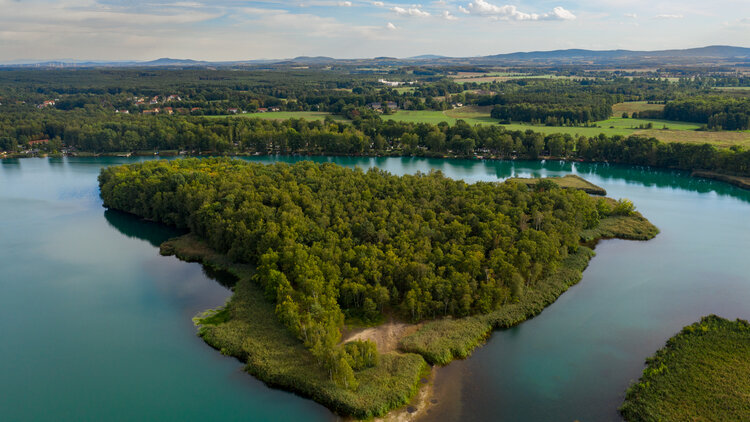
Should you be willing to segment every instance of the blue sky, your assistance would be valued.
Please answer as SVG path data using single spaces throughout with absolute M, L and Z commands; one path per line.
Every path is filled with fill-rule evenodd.
M 571 48 L 606 49 L 620 48 L 646 50 L 693 47 L 717 44 L 750 46 L 750 0 L 481 0 L 393 1 L 324 0 L 216 1 L 192 0 L 175 1 L 164 0 L 0 0 L 0 62 L 41 59 L 118 60 L 147 60 L 161 57 L 188 58 L 204 60 L 236 60 L 321 55 L 343 58 L 386 56 L 405 57 L 424 54 L 471 56 L 523 51 Z

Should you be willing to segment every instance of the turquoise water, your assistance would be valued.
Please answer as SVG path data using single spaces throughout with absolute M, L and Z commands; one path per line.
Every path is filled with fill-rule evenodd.
M 158 255 L 158 243 L 180 233 L 101 208 L 96 179 L 101 166 L 138 161 L 134 159 L 63 159 L 0 160 L 0 334 L 0 420 L 330 420 L 336 417 L 312 401 L 269 388 L 241 371 L 242 364 L 209 348 L 196 335 L 190 318 L 203 309 L 221 305 L 230 293 L 228 288 L 205 275 L 200 266 Z M 629 383 L 640 375 L 644 360 L 682 327 L 709 313 L 750 319 L 750 218 L 750 193 L 719 182 L 690 178 L 685 173 L 620 166 L 560 163 L 372 158 L 315 157 L 319 161 L 332 161 L 347 166 L 380 167 L 397 174 L 438 169 L 450 177 L 468 180 L 500 180 L 514 175 L 533 176 L 579 174 L 608 190 L 609 196 L 630 198 L 663 232 L 650 242 L 602 241 L 582 281 L 537 317 L 515 328 L 497 333 L 469 359 L 449 365 L 455 400 L 441 400 L 427 416 L 433 420 L 586 421 L 619 420 L 616 410 Z M 256 157 L 252 161 L 297 161 L 298 157 Z M 435 388 L 442 389 L 440 376 Z

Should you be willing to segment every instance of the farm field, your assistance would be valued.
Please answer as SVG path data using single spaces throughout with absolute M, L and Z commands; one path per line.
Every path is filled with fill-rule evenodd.
M 625 111 L 630 115 L 635 112 L 650 111 L 662 111 L 666 105 L 662 104 L 650 104 L 646 101 L 634 101 L 630 102 L 626 102 L 615 104 L 613 107 L 613 116 L 621 116 Z
M 330 116 L 334 121 L 349 121 L 340 115 L 335 115 L 325 112 L 294 112 L 280 111 L 278 112 L 256 113 L 250 113 L 231 115 L 204 116 L 210 118 L 225 118 L 229 117 L 244 118 L 256 118 L 270 120 L 281 120 L 296 119 L 317 120 L 321 121 Z
M 458 120 L 461 119 L 465 121 L 470 125 L 482 124 L 483 125 L 497 124 L 497 120 L 490 117 L 488 113 L 471 112 L 463 113 L 452 110 L 442 111 L 422 110 L 418 111 L 410 110 L 401 110 L 391 115 L 384 115 L 380 117 L 384 120 L 390 120 L 415 123 L 422 123 L 437 124 L 441 122 L 446 122 L 452 125 Z
M 750 131 L 717 132 L 705 131 L 697 131 L 701 124 L 652 119 L 637 119 L 614 117 L 606 120 L 596 122 L 597 127 L 583 127 L 549 126 L 515 123 L 502 125 L 509 130 L 531 130 L 545 134 L 553 134 L 558 133 L 591 137 L 604 133 L 608 136 L 620 135 L 627 136 L 636 134 L 656 138 L 664 142 L 707 143 L 726 148 L 737 144 L 750 149 Z M 497 125 L 499 121 L 489 116 L 489 107 L 466 106 L 461 108 L 443 111 L 421 110 L 400 110 L 393 114 L 380 116 L 384 120 L 391 120 L 403 122 L 436 124 L 443 122 L 453 125 L 460 119 L 471 125 Z M 204 116 L 210 118 L 256 118 L 272 120 L 301 119 L 322 121 L 329 116 L 335 121 L 348 122 L 344 117 L 323 112 L 270 112 L 266 113 L 251 113 L 228 116 Z M 642 104 L 628 104 L 631 109 L 656 105 Z M 644 128 L 648 123 L 652 123 L 652 129 L 640 128 L 641 124 Z

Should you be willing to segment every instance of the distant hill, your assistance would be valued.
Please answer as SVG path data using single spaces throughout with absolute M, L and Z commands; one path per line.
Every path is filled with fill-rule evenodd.
M 643 61 L 671 59 L 681 62 L 685 59 L 719 59 L 723 60 L 736 59 L 742 61 L 750 61 L 750 48 L 726 46 L 710 46 L 706 47 L 677 50 L 640 51 L 624 50 L 606 50 L 598 51 L 594 50 L 574 49 L 546 51 L 521 52 L 493 55 L 476 58 L 477 61 L 490 62 L 546 61 L 550 62 L 579 61 L 605 62 L 630 60 Z
M 426 54 L 406 58 L 380 57 L 361 59 L 339 59 L 323 56 L 300 56 L 292 59 L 223 61 L 218 62 L 165 58 L 149 61 L 82 62 L 73 60 L 67 61 L 31 61 L 24 63 L 13 62 L 1 66 L 6 67 L 180 67 L 223 66 L 286 65 L 300 64 L 307 65 L 348 64 L 407 65 L 411 64 L 430 65 L 550 65 L 558 64 L 583 65 L 669 65 L 689 65 L 738 63 L 750 65 L 750 48 L 729 46 L 709 46 L 697 48 L 649 51 L 617 50 L 597 50 L 575 49 L 544 51 L 520 52 L 463 58 Z

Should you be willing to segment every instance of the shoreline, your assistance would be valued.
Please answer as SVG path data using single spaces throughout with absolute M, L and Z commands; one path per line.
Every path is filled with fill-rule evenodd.
M 254 271 L 250 265 L 233 263 L 227 257 L 212 250 L 192 233 L 163 242 L 160 251 L 162 255 L 172 255 L 187 262 L 199 262 L 210 268 L 230 273 L 238 279 L 234 293 L 225 306 L 200 315 L 195 319 L 199 335 L 211 346 L 225 355 L 233 356 L 246 364 L 245 371 L 272 387 L 286 390 L 321 403 L 337 414 L 348 414 L 348 420 L 376 418 L 380 421 L 392 422 L 412 421 L 430 417 L 431 410 L 447 400 L 444 391 L 455 385 L 441 381 L 454 372 L 445 368 L 452 360 L 468 358 L 477 347 L 482 346 L 494 331 L 515 326 L 539 314 L 569 288 L 578 283 L 595 252 L 583 245 L 578 252 L 570 257 L 572 261 L 560 268 L 543 282 L 550 288 L 531 290 L 525 295 L 530 299 L 520 304 L 508 305 L 491 313 L 455 319 L 451 318 L 408 324 L 392 321 L 378 326 L 358 329 L 348 332 L 348 340 L 361 337 L 375 340 L 384 359 L 393 360 L 418 358 L 422 366 L 415 372 L 400 375 L 400 379 L 412 379 L 394 397 L 400 397 L 375 413 L 359 413 L 352 407 L 343 403 L 331 392 L 323 393 L 314 390 L 319 386 L 311 381 L 300 381 L 299 374 L 284 374 L 274 373 L 275 362 L 266 358 L 260 361 L 253 361 L 253 353 L 244 345 L 232 344 L 217 331 L 214 324 L 232 323 L 230 307 L 240 293 L 258 290 L 249 279 Z M 581 240 L 615 238 L 634 240 L 647 240 L 654 237 L 659 231 L 638 213 L 629 217 L 611 217 L 602 220 L 599 227 L 586 235 L 581 233 Z M 280 347 L 293 347 L 286 352 L 301 359 L 300 366 L 311 365 L 295 338 L 290 343 Z M 265 303 L 265 316 L 273 318 L 272 305 Z M 470 337 L 452 338 L 451 334 L 468 332 Z M 280 326 L 271 328 L 288 337 L 288 333 Z M 623 221 L 639 223 L 633 227 L 622 225 Z M 264 301 L 261 294 L 256 300 Z M 435 389 L 436 379 L 440 390 Z M 433 337 L 437 331 L 441 336 Z
M 719 173 L 708 171 L 695 170 L 691 173 L 691 177 L 711 179 L 723 182 L 739 187 L 743 189 L 750 190 L 750 177 L 735 176 Z
M 134 156 L 139 157 L 198 158 L 210 156 L 239 157 L 271 157 L 278 156 L 301 157 L 319 157 L 323 156 L 353 158 L 415 158 L 453 160 L 473 160 L 482 161 L 486 160 L 503 161 L 519 161 L 542 162 L 547 160 L 574 163 L 607 164 L 613 164 L 652 168 L 662 170 L 673 170 L 689 172 L 691 178 L 704 178 L 723 182 L 750 191 L 750 176 L 737 176 L 709 171 L 699 170 L 689 170 L 671 167 L 644 166 L 625 162 L 593 161 L 547 156 L 543 156 L 536 159 L 530 159 L 515 157 L 506 157 L 475 155 L 470 156 L 452 155 L 433 156 L 427 155 L 381 154 L 356 154 L 314 153 L 263 154 L 247 153 L 237 153 L 212 155 L 208 152 L 193 154 L 175 154 L 163 155 L 159 154 L 147 155 L 131 153 L 127 155 L 110 153 L 90 153 L 70 154 L 59 156 L 46 155 L 34 156 L 17 153 L 0 157 L 0 161 L 33 158 L 62 158 L 66 157 L 79 158 L 106 158 L 129 157 Z M 602 193 L 596 190 L 587 193 L 598 195 L 606 195 L 606 191 Z M 515 177 L 511 175 L 509 179 Z

